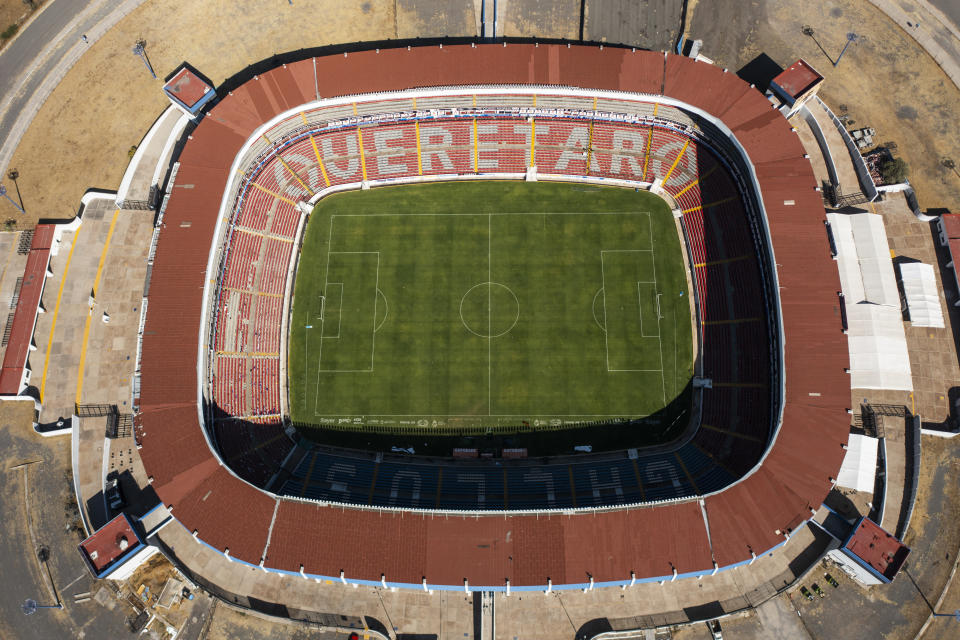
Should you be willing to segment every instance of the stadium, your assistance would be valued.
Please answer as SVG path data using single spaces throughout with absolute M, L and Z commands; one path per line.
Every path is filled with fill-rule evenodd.
M 730 72 L 683 56 L 619 47 L 500 43 L 388 48 L 308 58 L 265 70 L 219 97 L 180 148 L 151 247 L 135 387 L 135 435 L 152 488 L 193 538 L 239 563 L 310 579 L 402 588 L 489 591 L 582 589 L 705 575 L 749 563 L 782 544 L 812 516 L 834 484 L 848 438 L 849 377 L 837 271 L 828 242 L 821 194 L 796 132 L 764 96 Z M 677 233 L 672 245 L 642 234 L 624 239 L 625 224 L 599 230 L 586 246 L 603 285 L 572 290 L 592 304 L 601 297 L 606 368 L 584 395 L 600 397 L 611 410 L 564 411 L 560 404 L 525 414 L 494 388 L 492 348 L 520 321 L 540 279 L 507 299 L 504 325 L 492 326 L 496 263 L 488 253 L 482 274 L 448 288 L 459 302 L 462 325 L 480 345 L 479 366 L 486 374 L 487 409 L 472 412 L 412 402 L 406 390 L 384 401 L 325 408 L 320 389 L 373 388 L 371 373 L 391 352 L 379 329 L 404 314 L 399 292 L 379 288 L 387 263 L 391 238 L 414 226 L 407 216 L 386 234 L 374 223 L 344 229 L 334 250 L 334 217 L 323 208 L 376 196 L 385 207 L 408 190 L 450 189 L 452 184 L 472 189 L 478 200 L 497 188 L 552 190 L 553 202 L 635 197 L 633 208 Z M 404 453 L 325 443 L 323 433 L 395 433 L 414 443 L 437 433 L 427 416 L 460 414 L 443 436 L 505 434 L 518 442 L 562 426 L 589 445 L 591 429 L 617 428 L 619 436 L 592 452 L 511 457 L 509 450 L 481 457 Z M 580 357 L 575 349 L 554 356 L 534 342 L 524 367 L 564 368 Z M 670 436 L 653 444 L 635 435 L 672 402 Z M 682 269 L 647 282 L 628 275 L 659 267 L 658 247 L 670 247 Z M 307 302 L 306 268 L 320 256 L 327 261 L 321 294 Z M 541 207 L 522 211 L 569 234 L 584 234 L 584 226 L 563 227 L 563 212 Z M 486 286 L 477 324 L 463 319 L 470 283 Z M 691 323 L 692 346 L 658 326 L 669 313 Z M 330 224 L 325 253 L 310 248 L 310 221 Z M 639 300 L 638 318 L 610 313 L 619 297 Z M 477 246 L 491 250 L 493 215 L 482 215 Z M 534 395 L 541 386 L 507 376 L 499 385 Z M 663 401 L 653 409 L 630 398 L 651 387 Z M 682 354 L 668 371 L 663 342 Z M 447 239 L 448 224 L 422 236 Z M 311 412 L 321 435 L 306 438 Z M 506 244 L 504 256 L 533 254 Z M 601 209 L 580 208 L 581 218 L 598 217 Z M 532 268 L 515 258 L 514 273 Z M 465 270 L 478 254 L 464 254 Z

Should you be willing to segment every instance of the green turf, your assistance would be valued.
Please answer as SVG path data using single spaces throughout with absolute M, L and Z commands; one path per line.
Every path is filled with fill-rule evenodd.
M 691 325 L 684 262 L 674 218 L 663 201 L 641 190 L 556 183 L 462 182 L 377 188 L 326 197 L 314 210 L 306 231 L 296 278 L 290 338 L 289 380 L 291 415 L 295 422 L 331 427 L 404 431 L 417 426 L 441 433 L 502 431 L 528 423 L 533 428 L 643 417 L 660 411 L 686 389 L 692 374 Z

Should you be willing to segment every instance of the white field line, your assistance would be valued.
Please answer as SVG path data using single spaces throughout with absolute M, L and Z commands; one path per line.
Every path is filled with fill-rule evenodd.
M 658 327 L 658 340 L 660 361 L 661 377 L 663 393 L 663 403 L 666 404 L 665 377 L 664 378 L 663 366 L 662 343 L 659 312 L 657 321 Z M 652 266 L 655 286 L 656 291 L 656 276 L 655 255 L 652 228 L 652 220 L 650 215 L 648 213 L 648 222 L 650 239 L 650 243 L 653 262 Z
M 488 296 L 488 329 L 487 333 L 488 351 L 488 416 L 492 414 L 492 336 L 492 242 L 492 215 L 488 214 L 488 276 L 487 280 Z

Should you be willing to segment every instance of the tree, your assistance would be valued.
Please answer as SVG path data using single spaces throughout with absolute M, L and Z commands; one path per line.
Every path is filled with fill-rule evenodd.
M 883 163 L 880 168 L 880 172 L 883 179 L 886 184 L 896 184 L 905 182 L 909 174 L 909 168 L 907 163 L 901 158 L 896 158 Z

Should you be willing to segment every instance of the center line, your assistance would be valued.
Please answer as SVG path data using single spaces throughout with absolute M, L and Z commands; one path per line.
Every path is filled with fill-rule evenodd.
M 492 414 L 492 359 L 491 355 L 492 337 L 492 247 L 492 215 L 488 214 L 488 416 Z

